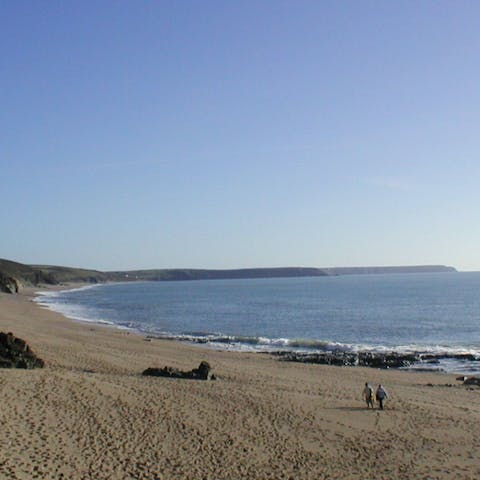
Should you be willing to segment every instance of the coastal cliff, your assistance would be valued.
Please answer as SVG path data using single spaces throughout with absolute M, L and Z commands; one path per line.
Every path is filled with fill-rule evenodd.
M 363 274 L 420 273 L 439 273 L 456 272 L 455 268 L 441 265 L 427 266 L 381 267 L 361 267 L 319 268 L 297 267 L 256 268 L 216 270 L 200 269 L 160 269 L 104 272 L 86 269 L 59 266 L 37 265 L 28 265 L 0 258 L 0 292 L 16 293 L 24 286 L 55 285 L 73 283 L 87 283 L 91 284 L 109 282 L 142 281 L 176 281 L 199 280 L 274 278 L 305 277 L 318 277 L 342 275 Z
M 24 286 L 55 285 L 69 283 L 98 283 L 108 281 L 107 274 L 93 270 L 89 270 L 65 267 L 28 265 L 4 259 L 0 259 L 0 292 L 13 293 L 17 293 Z
M 16 293 L 25 285 L 52 284 L 56 283 L 55 279 L 47 273 L 33 267 L 9 260 L 0 259 L 0 291 L 8 293 Z

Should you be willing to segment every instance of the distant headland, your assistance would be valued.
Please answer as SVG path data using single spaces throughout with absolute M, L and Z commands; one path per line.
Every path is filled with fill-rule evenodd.
M 0 258 L 0 291 L 11 293 L 16 293 L 24 286 L 58 285 L 72 283 L 97 283 L 131 281 L 172 281 L 228 279 L 280 278 L 285 277 L 312 277 L 362 274 L 427 273 L 457 272 L 454 267 L 440 265 L 365 267 L 316 268 L 300 267 L 254 268 L 220 270 L 198 269 L 159 269 L 103 272 L 95 270 L 58 266 L 36 265 L 28 265 Z

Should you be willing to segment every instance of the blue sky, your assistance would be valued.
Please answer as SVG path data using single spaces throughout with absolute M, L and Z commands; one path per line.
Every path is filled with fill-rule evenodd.
M 79 2 L 6 0 L 0 4 L 0 181 L 3 203 L 0 213 L 0 257 L 28 263 L 58 264 L 103 269 L 166 268 L 170 267 L 227 268 L 283 266 L 337 266 L 445 264 L 468 270 L 480 269 L 480 161 L 480 3 L 473 1 L 238 1 L 85 1 Z

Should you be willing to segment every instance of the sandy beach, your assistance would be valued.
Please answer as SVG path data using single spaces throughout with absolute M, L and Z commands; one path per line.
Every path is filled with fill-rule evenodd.
M 43 370 L 0 370 L 1 420 L 0 479 L 189 479 L 193 480 L 268 479 L 480 479 L 480 438 L 477 433 L 480 417 L 480 389 L 462 386 L 452 375 L 310 365 L 281 362 L 267 355 L 215 351 L 170 341 L 148 340 L 139 335 L 94 324 L 79 323 L 42 308 L 32 301 L 31 291 L 20 295 L 0 294 L 0 329 L 24 339 L 45 362 Z M 140 373 L 147 367 L 171 366 L 186 370 L 197 367 L 201 360 L 208 360 L 218 378 L 216 382 L 144 377 Z M 384 384 L 391 396 L 384 411 L 366 409 L 361 394 L 365 381 Z

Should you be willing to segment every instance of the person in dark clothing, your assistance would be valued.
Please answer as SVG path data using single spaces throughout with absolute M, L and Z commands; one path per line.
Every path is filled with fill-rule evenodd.
M 388 397 L 388 395 L 386 391 L 382 385 L 380 384 L 377 389 L 376 392 L 376 399 L 379 403 L 379 407 L 382 411 L 384 408 L 384 404 L 386 400 Z
M 370 386 L 366 381 L 365 386 L 363 391 L 363 395 L 365 399 L 367 406 L 367 408 L 374 408 L 374 392 L 372 386 Z

